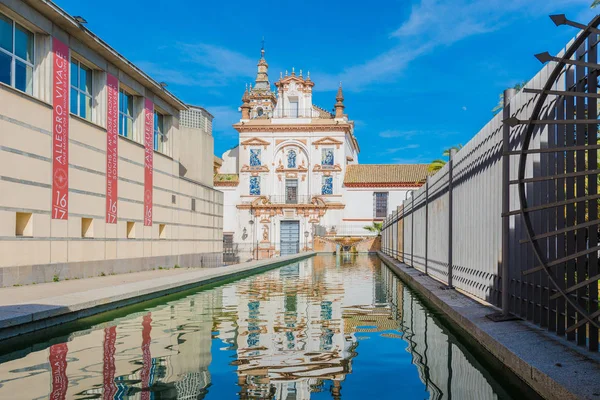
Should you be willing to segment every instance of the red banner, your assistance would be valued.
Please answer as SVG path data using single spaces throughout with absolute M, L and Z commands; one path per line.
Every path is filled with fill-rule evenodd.
M 152 365 L 152 359 L 150 350 L 152 321 L 151 313 L 149 313 L 143 317 L 142 326 L 142 350 L 143 366 L 141 372 L 141 383 L 142 387 L 141 398 L 143 400 L 150 400 L 150 394 L 149 386 L 150 382 L 150 376 Z
M 116 333 L 116 326 L 112 326 L 104 329 L 104 342 L 103 377 L 103 399 L 108 400 L 113 400 L 118 390 L 114 381 L 116 368 L 115 365 L 115 355 Z
M 154 115 L 153 104 L 151 100 L 145 98 L 145 125 L 144 136 L 145 156 L 144 195 L 144 226 L 152 226 L 153 184 L 153 141 L 154 135 L 153 129 Z
M 52 174 L 53 178 L 52 183 L 52 219 L 57 219 L 68 220 L 68 170 L 69 160 L 68 156 L 69 146 L 69 139 L 68 135 L 69 125 L 69 50 L 68 46 L 53 37 L 53 117 L 52 124 L 53 170 Z
M 52 376 L 52 390 L 49 398 L 52 400 L 65 400 L 68 387 L 68 378 L 66 373 L 67 367 L 67 362 L 66 358 L 68 350 L 66 342 L 60 344 L 52 345 L 49 350 L 49 360 Z
M 118 79 L 111 74 L 107 74 L 107 137 L 106 160 L 106 224 L 117 224 L 117 193 L 118 171 L 118 108 L 119 84 Z

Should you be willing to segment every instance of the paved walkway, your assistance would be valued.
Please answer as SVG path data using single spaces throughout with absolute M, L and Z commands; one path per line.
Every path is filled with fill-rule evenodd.
M 314 251 L 295 255 L 238 264 L 224 267 L 195 269 L 191 268 L 157 270 L 126 274 L 23 286 L 19 287 L 0 288 L 0 340 L 41 329 L 105 311 L 205 284 L 267 269 L 313 255 Z

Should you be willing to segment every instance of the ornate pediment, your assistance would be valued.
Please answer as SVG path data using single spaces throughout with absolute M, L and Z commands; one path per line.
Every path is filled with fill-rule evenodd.
M 244 164 L 241 169 L 241 172 L 249 172 L 253 173 L 264 172 L 269 172 L 269 168 L 265 165 L 257 166 L 249 166 L 246 164 Z
M 335 166 L 323 166 L 319 164 L 315 164 L 313 168 L 313 172 L 322 172 L 326 174 L 324 175 L 328 175 L 332 172 L 341 172 L 342 170 L 340 165 L 338 164 L 333 165 Z
M 319 146 L 328 146 L 335 145 L 338 150 L 343 143 L 344 142 L 335 139 L 331 137 L 326 137 L 320 139 L 313 142 L 313 146 L 314 145 L 316 149 Z
M 270 142 L 267 141 L 256 137 L 254 137 L 246 140 L 239 143 L 245 148 L 243 149 L 247 149 L 247 146 L 263 146 L 265 150 L 270 143 Z

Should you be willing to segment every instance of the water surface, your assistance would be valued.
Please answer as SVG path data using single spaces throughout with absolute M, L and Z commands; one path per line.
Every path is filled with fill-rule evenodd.
M 501 383 L 496 381 L 401 281 L 375 257 L 361 256 L 347 257 L 319 256 L 244 279 L 196 292 L 174 300 L 149 303 L 96 317 L 85 329 L 71 324 L 72 331 L 52 338 L 51 330 L 44 339 L 17 351 L 7 352 L 0 358 L 0 399 L 350 399 L 510 399 Z

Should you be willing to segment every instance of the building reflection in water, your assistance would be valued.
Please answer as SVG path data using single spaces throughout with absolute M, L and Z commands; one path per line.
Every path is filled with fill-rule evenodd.
M 352 365 L 374 361 L 362 341 L 368 339 L 385 348 L 405 348 L 410 368 L 418 379 L 413 386 L 433 399 L 493 399 L 505 396 L 469 354 L 449 337 L 443 328 L 390 270 L 382 266 L 376 258 L 350 255 L 343 257 L 318 257 L 196 294 L 114 320 L 87 330 L 71 333 L 66 342 L 32 348 L 26 356 L 8 355 L 0 366 L 0 398 L 40 398 L 63 399 L 71 398 L 126 399 L 194 399 L 232 397 L 243 399 L 308 399 L 316 392 L 333 399 L 341 399 L 343 388 L 350 381 L 366 383 L 359 373 L 352 374 Z M 360 398 L 349 389 L 343 392 L 343 398 Z M 396 382 L 384 382 L 391 387 L 389 394 L 393 394 Z M 212 384 L 211 374 L 219 379 L 219 384 Z M 369 376 L 378 376 L 378 371 L 373 369 Z

